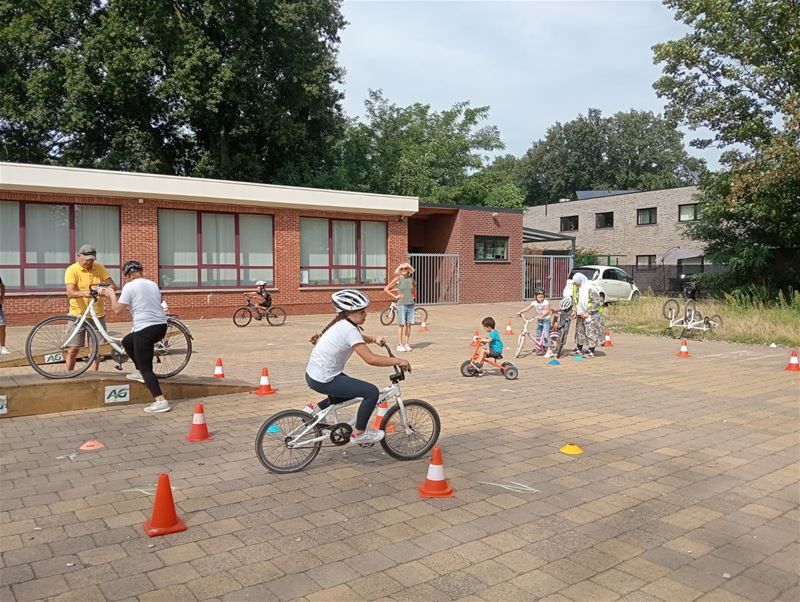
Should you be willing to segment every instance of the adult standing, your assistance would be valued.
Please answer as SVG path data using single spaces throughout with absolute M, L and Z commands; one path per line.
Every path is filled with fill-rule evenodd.
M 69 315 L 80 317 L 88 306 L 91 298 L 90 289 L 92 285 L 106 285 L 115 289 L 115 284 L 107 270 L 101 263 L 96 261 L 97 250 L 93 245 L 84 244 L 78 249 L 77 261 L 65 269 L 65 279 L 66 293 L 69 300 Z M 85 325 L 79 329 L 71 340 L 74 345 L 68 347 L 66 354 L 66 370 L 73 370 L 79 350 L 85 345 Z M 105 329 L 105 314 L 103 298 L 99 295 L 94 307 L 98 319 Z M 99 352 L 93 369 L 98 371 L 101 354 Z
M 167 318 L 161 303 L 161 293 L 156 283 L 143 277 L 143 265 L 138 260 L 130 260 L 123 265 L 122 271 L 126 281 L 118 301 L 112 288 L 105 289 L 103 294 L 108 297 L 113 312 L 117 315 L 128 309 L 133 319 L 133 330 L 122 339 L 122 344 L 140 374 L 129 374 L 128 379 L 141 381 L 146 385 L 154 399 L 153 403 L 144 408 L 145 413 L 158 413 L 170 411 L 171 407 L 162 393 L 158 380 L 153 371 L 154 345 L 163 339 L 167 331 Z
M 574 285 L 578 288 L 576 311 L 577 316 L 576 325 L 576 348 L 573 352 L 574 355 L 584 355 L 588 357 L 594 357 L 594 351 L 603 334 L 603 317 L 601 311 L 603 304 L 602 299 L 596 289 L 590 285 L 588 280 L 584 274 L 578 273 L 573 276 Z M 585 353 L 583 347 L 587 347 Z
M 396 276 L 385 287 L 384 291 L 395 299 L 397 304 L 398 336 L 398 344 L 396 348 L 397 352 L 408 352 L 412 351 L 410 344 L 411 327 L 414 322 L 416 290 L 416 283 L 413 277 L 414 268 L 407 262 L 399 265 L 395 272 Z
M 6 346 L 6 321 L 3 308 L 5 293 L 5 286 L 0 276 L 0 355 L 4 355 L 10 353 Z

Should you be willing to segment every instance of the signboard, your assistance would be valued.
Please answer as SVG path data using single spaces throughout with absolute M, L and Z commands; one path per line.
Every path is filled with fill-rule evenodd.
M 129 387 L 128 383 L 123 385 L 107 386 L 105 388 L 104 403 L 109 404 L 127 402 L 130 400 Z
M 5 395 L 0 395 L 0 415 L 7 414 L 8 409 L 7 396 Z

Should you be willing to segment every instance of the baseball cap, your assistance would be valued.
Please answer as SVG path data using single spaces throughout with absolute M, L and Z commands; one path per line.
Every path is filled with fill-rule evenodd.
M 97 252 L 95 247 L 91 245 L 87 244 L 83 244 L 78 250 L 77 254 L 85 257 L 89 257 L 96 258 Z

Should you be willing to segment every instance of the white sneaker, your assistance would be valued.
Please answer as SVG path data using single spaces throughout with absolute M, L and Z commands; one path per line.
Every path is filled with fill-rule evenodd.
M 548 349 L 545 354 L 544 357 L 544 359 L 548 359 L 552 357 L 553 357 L 553 355 L 552 351 Z
M 4 355 L 12 353 L 4 346 L 2 347 L 0 347 L 0 355 Z
M 159 400 L 161 401 L 156 401 L 149 405 L 144 408 L 144 412 L 151 413 L 158 413 L 167 412 L 172 409 L 167 400 Z
M 406 344 L 405 343 L 404 348 L 406 352 L 411 352 L 412 350 L 412 346 L 411 348 L 410 344 Z
M 406 350 L 405 346 L 403 345 L 397 345 L 396 350 L 396 352 L 405 352 Z
M 133 381 L 144 383 L 144 380 L 142 376 L 139 372 L 134 372 L 127 375 L 126 376 L 127 379 Z
M 385 435 L 384 431 L 368 429 L 358 436 L 351 436 L 351 444 L 368 445 L 376 443 L 382 440 Z

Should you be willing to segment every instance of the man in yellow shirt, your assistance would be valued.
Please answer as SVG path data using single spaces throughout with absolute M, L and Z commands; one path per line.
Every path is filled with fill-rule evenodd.
M 69 315 L 80 317 L 88 305 L 91 298 L 90 285 L 106 284 L 116 288 L 116 286 L 105 267 L 100 263 L 96 261 L 96 247 L 85 243 L 79 249 L 77 255 L 77 262 L 69 266 L 65 272 L 66 293 L 69 300 Z M 85 326 L 83 326 L 72 339 L 66 353 L 66 367 L 68 371 L 73 371 L 78 353 L 85 344 Z M 98 296 L 94 308 L 100 322 L 106 328 L 105 323 L 104 300 L 103 296 Z M 94 366 L 94 371 L 99 369 L 100 353 L 98 353 Z

